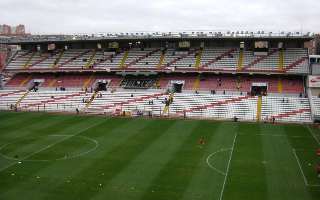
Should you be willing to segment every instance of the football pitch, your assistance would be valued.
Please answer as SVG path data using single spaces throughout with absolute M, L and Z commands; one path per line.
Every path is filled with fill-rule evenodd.
M 108 118 L 92 116 L 79 116 L 37 113 L 16 113 L 0 112 L 0 200 L 30 199 L 71 200 L 75 199 L 112 200 L 230 200 L 318 200 L 320 196 L 320 181 L 315 170 L 316 163 L 320 163 L 315 151 L 319 148 L 320 131 L 307 125 L 279 125 L 251 123 L 217 122 L 201 120 L 146 119 Z M 201 137 L 205 143 L 200 144 Z

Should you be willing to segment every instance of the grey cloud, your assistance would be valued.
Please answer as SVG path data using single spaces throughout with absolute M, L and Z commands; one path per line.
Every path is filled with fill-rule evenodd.
M 306 31 L 319 32 L 320 22 L 320 5 L 317 0 L 305 0 L 302 2 L 298 0 L 258 0 L 254 1 L 248 0 L 168 0 L 114 0 L 112 1 L 94 0 L 0 0 L 0 6 L 1 10 L 0 15 L 0 23 L 13 24 L 25 24 L 29 32 L 36 33 L 85 33 L 131 31 L 172 31 L 195 30 L 255 30 L 280 31 L 278 30 L 298 31 L 302 28 Z

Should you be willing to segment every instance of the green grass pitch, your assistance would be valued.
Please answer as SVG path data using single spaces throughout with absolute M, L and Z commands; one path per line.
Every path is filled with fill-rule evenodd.
M 320 162 L 315 152 L 319 146 L 320 130 L 304 125 L 281 125 L 186 120 L 105 118 L 101 117 L 64 115 L 40 113 L 14 113 L 0 112 L 0 200 L 26 199 L 67 200 L 77 199 L 110 200 L 232 200 L 320 200 L 320 180 L 315 173 L 315 165 Z M 199 145 L 199 140 L 203 136 L 206 144 Z

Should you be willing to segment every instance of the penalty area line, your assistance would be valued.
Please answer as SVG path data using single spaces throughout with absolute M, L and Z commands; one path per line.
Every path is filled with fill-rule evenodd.
M 319 145 L 320 145 L 320 141 L 319 140 L 314 133 L 313 130 L 312 131 L 309 125 L 306 125 L 309 132 L 318 144 Z
M 303 171 L 302 166 L 300 162 L 300 159 L 298 157 L 295 149 L 292 150 L 295 158 L 298 164 L 300 172 L 302 175 L 305 185 L 305 186 L 310 187 L 320 187 L 320 185 L 313 184 L 309 184 L 307 179 Z
M 298 157 L 294 149 L 293 148 L 293 153 L 295 157 L 299 167 L 300 171 L 301 175 L 302 174 L 305 185 L 308 186 L 308 183 L 305 175 L 302 169 L 302 167 Z

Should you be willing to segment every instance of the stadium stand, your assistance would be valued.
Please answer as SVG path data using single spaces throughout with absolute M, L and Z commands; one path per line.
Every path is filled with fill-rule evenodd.
M 272 120 L 284 122 L 311 122 L 314 114 L 320 114 L 320 100 L 316 95 L 312 95 L 311 100 L 307 97 L 306 77 L 309 73 L 308 50 L 303 47 L 303 42 L 313 38 L 305 36 L 299 36 L 296 40 L 282 36 L 276 38 L 282 41 L 282 46 L 273 40 L 272 36 L 264 36 L 265 41 L 254 36 L 249 40 L 244 40 L 233 35 L 232 38 L 202 38 L 198 35 L 183 41 L 173 38 L 169 40 L 160 37 L 151 39 L 142 38 L 140 42 L 137 35 L 135 40 L 114 38 L 106 44 L 91 42 L 84 40 L 75 41 L 71 44 L 66 41 L 55 45 L 54 49 L 39 50 L 39 45 L 42 49 L 46 44 L 34 40 L 28 45 L 21 44 L 22 50 L 11 52 L 4 72 L 10 74 L 7 79 L 0 94 L 1 109 L 36 111 L 73 112 L 77 110 L 86 113 L 108 114 L 112 115 L 119 111 L 132 114 L 138 112 L 154 116 L 167 116 L 224 119 L 235 119 L 257 121 L 267 121 Z M 259 44 L 269 44 L 260 48 Z M 213 37 L 221 37 L 224 35 L 216 35 Z
M 287 98 L 283 97 L 277 97 L 269 96 L 267 97 L 262 97 L 262 118 L 265 119 L 270 119 L 274 117 L 277 121 L 284 121 L 307 122 L 312 122 L 310 106 L 308 98 L 302 98 L 298 97 L 298 98 L 291 97 Z
M 281 77 L 281 91 L 279 91 L 279 78 L 259 75 L 254 76 L 242 75 L 211 75 L 206 74 L 197 76 L 196 74 L 164 74 L 157 76 L 149 77 L 140 76 L 140 78 L 135 76 L 127 76 L 127 79 L 132 79 L 132 81 L 136 81 L 143 82 L 148 80 L 149 84 L 143 88 L 165 89 L 170 88 L 171 82 L 179 81 L 183 82 L 183 91 L 209 91 L 213 90 L 220 91 L 237 91 L 245 93 L 250 92 L 253 83 L 268 83 L 268 93 L 282 93 L 299 94 L 304 92 L 302 78 L 296 77 Z M 97 80 L 107 80 L 109 88 L 115 88 L 122 87 L 126 84 L 120 84 L 124 77 L 117 75 L 109 75 L 111 74 L 104 75 L 100 74 L 98 75 L 76 74 L 71 75 L 69 74 L 46 74 L 32 74 L 31 76 L 28 74 L 17 74 L 6 84 L 6 88 L 18 88 L 23 89 L 24 86 L 30 85 L 30 82 L 35 81 L 41 81 L 40 88 L 54 88 L 59 87 L 72 88 L 95 87 Z M 140 87 L 127 87 L 126 88 L 136 89 Z M 90 79 L 90 80 L 86 85 L 85 83 Z
M 312 96 L 312 101 L 314 109 L 314 113 L 315 115 L 320 116 L 320 98 L 317 96 Z
M 119 53 L 111 52 L 96 51 L 91 49 L 72 49 L 63 51 L 63 54 L 59 51 L 52 52 L 51 54 L 43 54 L 36 52 L 24 51 L 20 51 L 13 57 L 12 61 L 8 64 L 7 69 L 19 69 L 23 68 L 44 69 L 51 69 L 53 64 L 59 68 L 68 69 L 81 69 L 91 67 L 98 69 L 104 69 L 116 67 L 133 68 L 156 68 L 160 62 L 162 53 L 159 48 L 149 48 L 143 49 L 133 48 Z M 283 62 L 283 69 L 279 71 L 279 65 L 280 55 L 277 49 L 270 49 L 267 56 L 254 56 L 254 51 L 243 51 L 243 71 L 265 72 L 304 73 L 308 73 L 308 56 L 307 49 L 296 48 L 284 49 Z M 239 48 L 204 48 L 199 59 L 200 68 L 219 71 L 237 71 L 238 62 L 240 56 L 240 52 Z M 196 49 L 191 49 L 188 51 L 177 51 L 174 49 L 167 49 L 164 54 L 161 68 L 173 67 L 182 69 L 187 68 L 196 68 L 197 55 L 199 51 Z
M 169 94 L 152 92 L 121 92 L 101 91 L 88 107 L 85 107 L 94 93 L 80 91 L 40 91 L 36 92 L 31 92 L 20 102 L 19 109 L 30 111 L 66 111 L 75 112 L 76 108 L 94 113 L 113 113 L 115 109 L 121 107 L 122 111 L 134 112 L 136 110 L 141 110 L 145 112 L 150 112 L 155 116 L 160 116 L 164 110 L 165 104 L 165 100 L 169 98 Z M 251 120 L 253 121 L 257 119 L 257 108 L 258 96 L 252 96 L 230 95 L 217 94 L 175 93 L 173 102 L 170 106 L 168 114 L 173 116 L 200 117 L 198 118 L 232 119 L 235 117 L 242 120 Z M 305 122 L 311 122 L 311 116 L 309 102 L 307 98 L 301 98 L 268 96 L 262 98 L 262 102 L 261 119 L 266 120 L 270 120 L 274 117 L 278 121 Z M 1 109 L 9 109 L 11 105 L 15 105 L 25 92 L 22 91 L 6 91 L 7 93 L 0 93 Z

